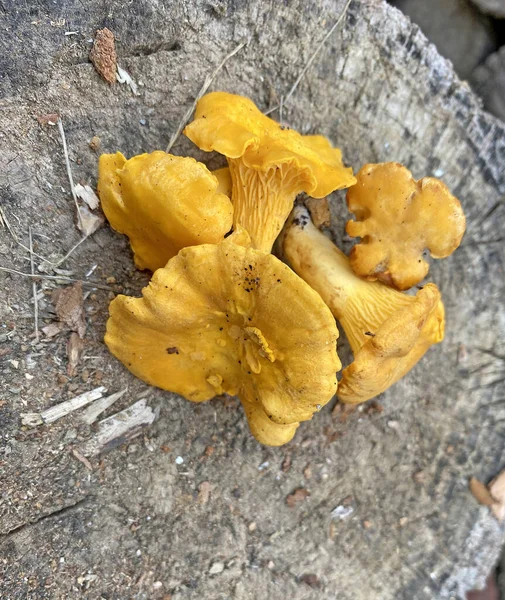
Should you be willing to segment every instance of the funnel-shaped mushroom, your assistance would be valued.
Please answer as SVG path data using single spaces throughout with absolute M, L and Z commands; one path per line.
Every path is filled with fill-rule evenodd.
M 198 103 L 194 121 L 186 127 L 184 133 L 200 148 L 206 151 L 217 151 L 227 157 L 233 184 L 232 200 L 234 208 L 234 226 L 241 225 L 250 233 L 253 247 L 269 253 L 273 244 L 291 210 L 296 196 L 303 191 L 314 197 L 323 197 L 335 190 L 345 188 L 355 183 L 351 168 L 344 168 L 340 150 L 332 147 L 324 136 L 304 136 L 292 130 L 286 129 L 261 113 L 252 101 L 243 97 L 223 92 L 213 92 L 203 97 Z
M 307 420 L 332 397 L 336 390 L 336 371 L 341 368 L 336 351 L 337 328 L 333 317 L 317 293 L 285 265 L 272 255 L 238 245 L 237 240 L 243 243 L 244 232 L 240 230 L 219 244 L 196 246 L 184 249 L 163 268 L 157 270 L 141 298 L 118 296 L 111 304 L 105 340 L 110 350 L 132 373 L 150 384 L 178 393 L 195 402 L 204 401 L 223 393 L 239 396 L 244 405 L 253 434 L 262 444 L 277 445 L 287 442 L 294 434 L 299 421 Z
M 401 293 L 379 282 L 370 282 L 357 277 L 351 269 L 348 258 L 312 224 L 307 210 L 301 206 L 294 209 L 293 216 L 286 226 L 283 239 L 283 250 L 286 258 L 297 273 L 318 292 L 342 326 L 348 338 L 354 357 L 353 363 L 344 369 L 338 390 L 338 397 L 345 403 L 358 403 L 370 399 L 384 391 L 406 374 L 419 360 L 431 345 L 442 341 L 444 334 L 444 309 L 438 289 L 434 284 L 426 284 L 414 297 Z
M 415 182 L 409 170 L 398 163 L 366 164 L 357 174 L 357 184 L 348 189 L 347 198 L 348 209 L 355 214 L 357 221 L 348 221 L 346 230 L 349 235 L 362 238 L 361 242 L 354 246 L 350 255 L 351 266 L 356 274 L 373 281 L 378 279 L 400 290 L 406 290 L 420 282 L 428 274 L 429 264 L 423 259 L 423 251 L 428 250 L 433 258 L 446 258 L 459 246 L 466 227 L 466 221 L 460 202 L 450 192 L 446 185 L 437 179 L 428 177 Z
M 226 173 L 219 173 L 219 180 L 205 166 L 194 159 L 170 155 L 158 150 L 149 154 L 142 154 L 127 160 L 121 153 L 101 155 L 99 163 L 99 173 L 98 190 L 103 210 L 112 227 L 129 237 L 137 267 L 153 271 L 163 266 L 184 247 L 207 243 L 218 243 L 231 228 L 233 210 L 230 199 L 217 190 L 227 188 Z

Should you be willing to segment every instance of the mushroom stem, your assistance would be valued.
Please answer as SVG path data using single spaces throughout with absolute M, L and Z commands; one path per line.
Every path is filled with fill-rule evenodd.
M 232 181 L 232 201 L 234 208 L 234 226 L 242 226 L 250 235 L 253 248 L 269 253 L 291 210 L 296 197 L 303 189 L 304 179 L 299 170 L 292 168 L 291 163 L 276 164 L 264 172 L 247 166 L 242 158 L 228 158 L 228 162 Z
M 393 313 L 415 302 L 415 297 L 405 295 L 383 284 L 362 280 L 353 273 L 348 257 L 330 240 L 314 226 L 305 207 L 296 206 L 286 230 L 283 251 L 286 258 L 297 273 L 301 275 L 310 286 L 318 292 L 333 314 L 340 321 L 355 355 Z

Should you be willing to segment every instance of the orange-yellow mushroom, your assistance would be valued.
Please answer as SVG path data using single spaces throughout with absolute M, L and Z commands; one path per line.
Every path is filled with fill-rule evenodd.
M 433 284 L 427 284 L 414 296 L 401 293 L 379 282 L 372 282 L 361 279 L 353 273 L 348 258 L 323 234 L 312 223 L 305 207 L 297 206 L 289 220 L 282 237 L 284 255 L 294 270 L 320 295 L 344 329 L 354 356 L 354 361 L 344 369 L 338 389 L 338 398 L 345 403 L 359 403 L 370 399 L 383 392 L 407 373 L 420 359 L 432 344 L 442 341 L 444 334 L 444 309 L 438 288 Z
M 354 246 L 350 255 L 351 266 L 356 274 L 373 281 L 378 279 L 400 290 L 406 290 L 420 282 L 428 273 L 429 265 L 423 257 L 423 251 L 428 250 L 433 258 L 446 258 L 459 246 L 466 227 L 465 217 L 460 203 L 450 192 L 446 185 L 437 179 L 428 176 L 416 182 L 409 171 L 399 163 L 366 164 L 357 174 L 357 183 L 347 191 L 347 206 L 356 217 L 356 221 L 348 221 L 346 231 L 350 236 L 363 238 L 361 242 Z
M 237 395 L 242 401 L 253 435 L 263 444 L 280 445 L 292 438 L 300 421 L 307 420 L 332 398 L 337 388 L 336 373 L 341 366 L 335 349 L 338 332 L 334 318 L 318 294 L 277 258 L 243 245 L 248 235 L 239 230 L 217 245 L 209 244 L 184 248 L 162 268 L 157 270 L 141 298 L 118 296 L 111 304 L 105 340 L 111 352 L 135 375 L 150 384 L 178 393 L 194 402 L 201 402 L 223 393 Z
M 314 197 L 323 197 L 335 190 L 345 188 L 356 182 L 351 169 L 344 167 L 340 150 L 332 147 L 328 140 L 320 135 L 304 136 L 293 130 L 286 129 L 260 112 L 252 101 L 243 97 L 223 92 L 214 92 L 206 95 L 198 103 L 194 121 L 187 126 L 184 132 L 198 147 L 206 151 L 217 151 L 227 157 L 233 184 L 232 199 L 234 210 L 234 225 L 244 227 L 251 236 L 253 247 L 269 253 L 273 244 L 291 210 L 296 196 L 303 191 Z
M 120 152 L 102 155 L 99 162 L 98 191 L 104 213 L 114 229 L 128 236 L 134 255 L 135 264 L 139 268 L 153 271 L 163 266 L 184 247 L 207 243 L 218 243 L 231 230 L 233 209 L 229 198 L 219 190 L 229 188 L 226 172 L 219 172 L 217 178 L 201 163 L 192 158 L 174 156 L 161 151 L 156 151 L 150 154 L 143 154 L 127 160 Z

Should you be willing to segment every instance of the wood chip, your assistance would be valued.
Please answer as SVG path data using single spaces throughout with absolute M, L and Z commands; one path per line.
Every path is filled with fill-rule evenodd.
M 291 494 L 287 496 L 286 501 L 287 506 L 293 507 L 302 502 L 309 496 L 310 496 L 310 492 L 305 488 L 298 488 Z
M 67 372 L 68 376 L 72 377 L 76 375 L 77 371 L 77 367 L 79 363 L 85 346 L 84 342 L 77 333 L 73 332 L 70 337 L 67 343 L 67 351 L 68 361 Z
M 111 406 L 120 398 L 127 392 L 127 388 L 124 389 L 109 396 L 101 398 L 96 401 L 83 412 L 81 416 L 81 421 L 89 425 L 93 424 L 96 420 L 100 414 L 102 414 L 105 410 Z
M 114 84 L 116 80 L 117 56 L 115 48 L 114 34 L 107 27 L 96 32 L 94 44 L 90 52 L 89 57 L 97 72 L 110 84 Z
M 199 487 L 198 502 L 203 505 L 207 504 L 208 500 L 209 500 L 210 494 L 211 486 L 209 481 L 205 481 L 201 483 Z
M 101 398 L 104 392 L 106 392 L 106 388 L 101 386 L 85 393 L 63 402 L 41 412 L 42 420 L 46 423 L 50 423 L 55 421 L 78 409 L 83 407 L 97 399 Z
M 50 423 L 57 420 L 97 399 L 101 398 L 106 389 L 105 387 L 99 387 L 56 405 L 39 413 L 21 413 L 21 421 L 23 425 L 32 427 L 46 423 Z
M 311 215 L 312 220 L 315 226 L 320 229 L 330 226 L 331 220 L 328 200 L 325 196 L 324 198 L 308 198 L 305 203 Z
M 78 282 L 65 288 L 59 288 L 53 291 L 52 298 L 59 321 L 67 326 L 73 331 L 77 332 L 82 339 L 86 331 L 86 325 L 83 307 L 83 295 L 81 282 Z
M 158 415 L 146 404 L 146 399 L 141 399 L 130 407 L 110 417 L 99 422 L 97 434 L 78 448 L 86 456 L 95 456 L 103 452 L 106 452 L 128 441 L 141 434 L 144 428 L 151 424 Z

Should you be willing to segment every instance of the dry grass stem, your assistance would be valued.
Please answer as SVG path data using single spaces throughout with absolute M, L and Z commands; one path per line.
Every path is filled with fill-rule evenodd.
M 34 307 L 34 318 L 35 340 L 38 344 L 39 338 L 38 313 L 37 283 L 33 278 L 32 283 L 32 287 Z M 29 228 L 29 244 L 30 258 L 31 274 L 35 276 L 35 270 L 33 249 L 32 230 L 31 225 Z
M 290 100 L 304 76 L 310 68 L 312 64 L 324 45 L 339 25 L 344 17 L 349 7 L 352 0 L 347 0 L 346 4 L 338 18 L 319 44 L 303 68 L 289 91 L 286 96 L 283 97 L 278 105 L 271 108 L 263 114 L 267 115 L 270 114 L 284 105 Z M 282 116 L 281 121 L 282 123 Z
M 195 109 L 198 102 L 203 96 L 205 94 L 215 78 L 227 62 L 245 46 L 248 42 L 242 42 L 229 53 L 223 59 L 212 73 L 207 76 L 201 88 L 194 101 L 183 117 L 176 131 L 172 136 L 166 149 L 168 154 L 177 140 L 185 126 Z

